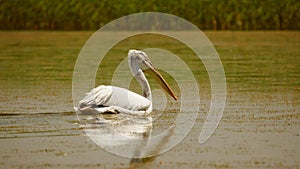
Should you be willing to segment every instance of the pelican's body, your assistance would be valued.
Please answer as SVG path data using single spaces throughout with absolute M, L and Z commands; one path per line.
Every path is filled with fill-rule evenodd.
M 101 85 L 89 92 L 84 99 L 80 101 L 81 107 L 83 110 L 88 107 L 89 108 L 93 108 L 98 111 L 103 113 L 107 112 L 114 113 L 118 113 L 113 111 L 116 111 L 126 113 L 131 114 L 135 114 L 139 115 L 148 114 L 152 111 L 152 102 L 148 99 L 140 95 L 126 89 L 114 86 L 109 86 Z M 121 108 L 123 109 L 120 111 L 120 107 Z M 128 110 L 130 111 L 125 111 Z
M 142 87 L 143 96 L 123 88 L 118 87 L 114 86 L 109 86 L 101 85 L 93 89 L 79 102 L 80 104 L 79 108 L 75 108 L 83 113 L 90 109 L 94 110 L 99 113 L 124 113 L 138 115 L 148 115 L 152 110 L 152 96 L 150 86 L 142 70 L 139 65 L 142 64 L 151 70 L 157 78 L 161 83 L 162 87 L 175 99 L 177 98 L 169 86 L 157 70 L 153 66 L 148 57 L 144 52 L 136 50 L 129 50 L 128 55 L 128 61 L 131 71 L 133 75 Z

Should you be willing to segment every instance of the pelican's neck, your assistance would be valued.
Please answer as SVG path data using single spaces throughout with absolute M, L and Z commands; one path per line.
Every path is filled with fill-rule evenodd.
M 139 83 L 142 89 L 143 96 L 151 101 L 152 101 L 152 97 L 151 90 L 150 86 L 142 70 L 139 65 L 137 60 L 134 60 L 130 57 L 128 58 L 129 66 L 133 75 Z

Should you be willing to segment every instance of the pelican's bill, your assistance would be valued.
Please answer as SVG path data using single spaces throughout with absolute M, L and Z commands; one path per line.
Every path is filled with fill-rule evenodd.
M 152 65 L 148 64 L 147 66 L 150 68 L 146 69 L 143 69 L 144 72 L 148 74 L 157 81 L 164 90 L 171 96 L 176 100 L 178 99 L 177 97 L 171 88 L 163 77 L 159 72 L 159 71 L 155 69 Z

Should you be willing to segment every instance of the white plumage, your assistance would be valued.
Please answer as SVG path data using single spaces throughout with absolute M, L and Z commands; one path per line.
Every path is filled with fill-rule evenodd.
M 140 95 L 126 89 L 114 86 L 109 86 L 101 85 L 96 88 L 93 89 L 88 93 L 86 95 L 79 103 L 82 105 L 100 105 L 104 107 L 112 106 L 116 106 L 121 107 L 125 109 L 136 111 L 145 111 L 150 107 L 151 103 L 151 101 L 144 97 Z
M 124 113 L 138 115 L 148 115 L 152 110 L 152 98 L 150 86 L 140 66 L 141 64 L 145 66 L 150 69 L 150 74 L 154 75 L 156 80 L 158 80 L 163 88 L 176 100 L 177 98 L 169 86 L 157 70 L 153 66 L 148 57 L 144 52 L 136 50 L 129 50 L 128 55 L 128 61 L 131 71 L 133 75 L 140 84 L 142 88 L 143 97 L 140 95 L 126 89 L 118 87 L 101 85 L 93 89 L 89 92 L 85 94 L 87 95 L 80 101 L 80 107 L 75 109 L 76 111 L 80 111 L 83 113 L 90 112 L 90 111 L 100 113 Z

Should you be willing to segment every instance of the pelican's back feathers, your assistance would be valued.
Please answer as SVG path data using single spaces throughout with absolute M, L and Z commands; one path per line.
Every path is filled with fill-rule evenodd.
M 117 106 L 130 110 L 135 110 L 133 111 L 142 110 L 147 110 L 147 108 L 151 105 L 151 101 L 144 97 L 140 95 L 123 88 L 113 86 L 109 86 L 101 85 L 85 94 L 87 95 L 79 102 L 81 108 L 87 106 L 91 107 L 102 106 L 104 107 L 109 106 Z

